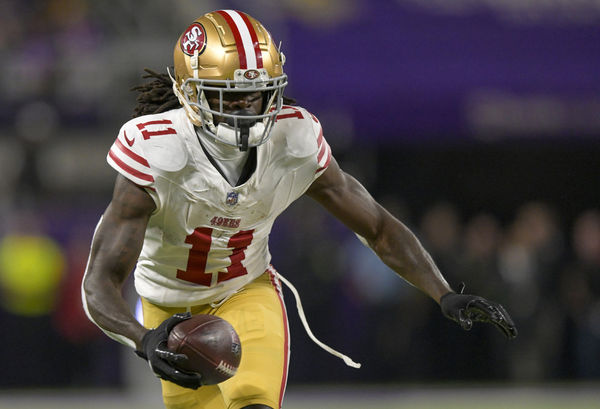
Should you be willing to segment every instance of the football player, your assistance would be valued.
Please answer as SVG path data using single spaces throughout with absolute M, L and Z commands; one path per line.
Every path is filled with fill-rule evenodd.
M 232 10 L 216 10 L 197 19 L 182 32 L 174 47 L 174 71 L 163 74 L 149 73 L 153 81 L 140 87 L 136 117 L 123 125 L 106 159 L 118 173 L 112 199 L 95 230 L 90 256 L 82 286 L 83 303 L 89 318 L 111 337 L 133 348 L 161 380 L 166 408 L 280 409 L 286 385 L 289 347 L 287 318 L 280 285 L 282 278 L 270 263 L 268 236 L 277 216 L 301 195 L 308 195 L 357 234 L 390 268 L 440 304 L 442 313 L 468 330 L 477 320 L 494 324 L 510 338 L 518 334 L 508 313 L 498 304 L 480 297 L 453 292 L 424 248 L 408 228 L 378 204 L 358 181 L 339 168 L 318 119 L 304 108 L 284 103 L 284 55 L 261 23 L 245 13 Z M 237 374 L 221 384 L 202 386 L 201 375 L 178 371 L 176 363 L 186 357 L 167 351 L 166 342 L 170 329 L 179 322 L 199 313 L 220 315 L 235 327 L 242 343 L 242 360 Z M 136 289 L 142 300 L 144 326 L 136 322 L 120 290 L 132 270 Z M 320 343 L 327 350 L 343 358 L 349 365 L 358 366 L 347 357 Z

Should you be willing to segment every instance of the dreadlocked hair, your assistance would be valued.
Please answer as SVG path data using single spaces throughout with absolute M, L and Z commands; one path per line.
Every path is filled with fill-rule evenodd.
M 158 73 L 148 68 L 144 68 L 145 74 L 141 77 L 144 79 L 151 79 L 151 80 L 131 88 L 130 91 L 137 91 L 138 95 L 136 99 L 137 104 L 134 110 L 132 117 L 137 117 L 150 114 L 156 114 L 180 107 L 179 101 L 172 88 L 172 81 L 168 74 L 162 73 Z M 288 105 L 295 105 L 297 100 L 283 95 L 283 104 Z
M 160 113 L 180 107 L 179 101 L 172 88 L 172 82 L 169 76 L 164 73 L 158 73 L 148 68 L 144 68 L 145 74 L 141 77 L 144 79 L 152 79 L 145 83 L 131 88 L 131 91 L 136 91 L 139 93 L 136 99 L 137 104 L 134 109 L 133 116 L 135 118 L 143 115 Z

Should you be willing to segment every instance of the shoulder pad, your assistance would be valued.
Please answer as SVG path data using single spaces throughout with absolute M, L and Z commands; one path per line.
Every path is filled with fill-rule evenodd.
M 174 110 L 162 114 L 142 116 L 131 120 L 124 124 L 120 131 L 107 156 L 107 162 L 121 174 L 140 186 L 150 187 L 154 185 L 156 176 L 161 172 L 171 172 L 179 170 L 184 167 L 187 162 L 187 150 L 182 136 L 187 132 L 184 124 Z
M 177 171 L 184 167 L 187 162 L 188 156 L 187 149 L 184 140 L 185 133 L 190 131 L 187 128 L 187 122 L 181 120 L 178 110 L 174 110 L 159 114 L 142 116 L 128 122 L 123 128 L 123 133 L 127 132 L 127 136 L 132 135 L 131 139 L 135 139 L 132 145 L 136 144 L 153 169 L 171 172 Z
M 301 158 L 314 155 L 318 149 L 318 145 L 317 141 L 322 131 L 321 125 L 315 116 L 303 108 L 294 106 L 284 106 L 277 118 L 276 127 L 278 135 L 280 139 L 277 143 L 282 143 L 286 148 L 286 154 L 295 157 Z

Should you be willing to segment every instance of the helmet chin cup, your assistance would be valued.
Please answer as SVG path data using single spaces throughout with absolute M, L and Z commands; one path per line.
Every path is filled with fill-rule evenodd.
M 251 147 L 257 146 L 264 142 L 265 126 L 262 122 L 257 122 L 251 126 L 243 126 L 233 127 L 226 123 L 222 122 L 217 125 L 215 134 L 203 127 L 203 131 L 216 139 L 216 140 L 228 145 L 235 146 L 244 151 Z
M 229 113 L 234 117 L 227 117 L 225 121 L 230 127 L 239 132 L 239 138 L 237 138 L 238 146 L 241 151 L 247 151 L 249 147 L 250 128 L 252 128 L 257 122 L 257 120 L 250 117 L 256 113 L 246 109 L 241 109 L 239 110 L 235 110 Z

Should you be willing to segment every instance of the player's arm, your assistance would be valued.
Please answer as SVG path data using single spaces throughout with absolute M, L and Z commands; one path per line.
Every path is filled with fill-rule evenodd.
M 365 239 L 368 244 L 384 263 L 409 282 L 423 291 L 439 303 L 441 297 L 452 290 L 428 254 L 414 235 L 406 226 L 394 217 L 373 199 L 367 190 L 353 177 L 341 170 L 333 157 L 328 168 L 320 177 L 315 180 L 306 193 L 318 202 L 353 231 Z
M 141 250 L 148 221 L 156 206 L 150 195 L 119 174 L 116 181 L 112 200 L 106 210 L 95 232 L 88 264 L 83 284 L 84 295 L 87 311 L 95 323 L 104 330 L 126 339 L 117 339 L 140 350 L 142 339 L 147 330 L 136 321 L 122 295 L 123 284 L 133 270 Z
M 327 170 L 313 182 L 306 193 L 322 205 L 332 214 L 365 240 L 382 261 L 403 278 L 427 294 L 441 305 L 442 311 L 447 317 L 456 321 L 465 329 L 470 329 L 474 320 L 494 323 L 508 337 L 516 337 L 516 329 L 509 315 L 500 305 L 477 296 L 457 294 L 450 287 L 428 253 L 409 229 L 374 200 L 365 188 L 354 178 L 341 170 L 333 157 Z
M 111 337 L 134 348 L 139 356 L 147 360 L 157 376 L 183 386 L 195 389 L 201 385 L 199 375 L 183 373 L 175 368 L 177 362 L 187 359 L 185 355 L 175 354 L 166 349 L 166 342 L 169 332 L 176 324 L 190 317 L 182 315 L 176 315 L 168 319 L 155 329 L 147 330 L 134 318 L 122 295 L 123 284 L 134 268 L 142 247 L 148 220 L 156 207 L 154 202 L 147 192 L 119 174 L 116 181 L 113 197 L 102 218 L 94 235 L 89 261 L 82 285 L 85 308 L 92 321 Z

